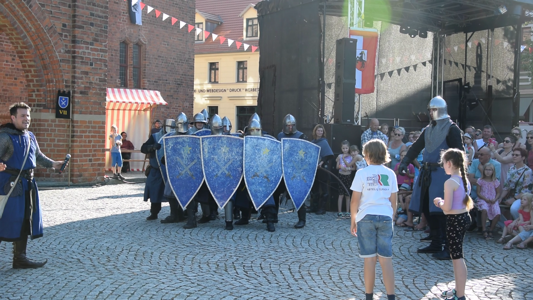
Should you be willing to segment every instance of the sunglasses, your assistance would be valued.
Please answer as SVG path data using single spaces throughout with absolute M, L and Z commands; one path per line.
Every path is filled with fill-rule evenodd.
M 518 136 L 521 134 L 519 133 L 516 132 L 512 133 L 513 135 Z
M 477 133 L 474 135 L 478 136 L 482 134 L 481 133 Z
M 507 143 L 511 143 L 511 141 L 509 140 L 505 140 L 502 142 Z
M 403 134 L 399 134 L 395 133 L 394 135 L 397 136 L 401 136 Z
M 519 154 L 512 154 L 513 157 L 518 157 L 522 155 Z
M 527 139 L 533 139 L 533 137 L 529 136 L 528 135 Z

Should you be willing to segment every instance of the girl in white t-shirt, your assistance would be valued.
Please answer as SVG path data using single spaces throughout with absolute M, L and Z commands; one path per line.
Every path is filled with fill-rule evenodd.
M 368 142 L 364 145 L 363 152 L 368 167 L 357 171 L 351 187 L 353 191 L 351 203 L 351 233 L 358 238 L 360 257 L 364 258 L 364 275 L 366 300 L 373 299 L 373 294 L 376 264 L 378 257 L 382 269 L 383 279 L 387 294 L 388 300 L 395 300 L 394 281 L 394 274 L 392 260 L 393 219 L 396 211 L 398 186 L 395 172 L 384 166 L 390 159 L 387 147 L 381 140 L 376 139 Z

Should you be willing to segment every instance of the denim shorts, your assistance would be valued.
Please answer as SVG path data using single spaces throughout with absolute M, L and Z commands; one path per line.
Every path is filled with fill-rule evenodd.
M 392 258 L 392 252 L 393 222 L 391 217 L 380 215 L 366 215 L 361 221 L 357 222 L 357 234 L 359 247 L 360 257 L 365 258 L 379 256 L 387 258 Z
M 525 231 L 523 231 L 518 234 L 522 240 L 523 241 L 527 240 L 529 237 L 533 237 L 533 230 L 527 231 L 523 230 Z
M 122 157 L 120 152 L 111 152 L 112 163 L 112 167 L 119 166 L 117 167 L 121 167 L 123 166 L 123 162 Z

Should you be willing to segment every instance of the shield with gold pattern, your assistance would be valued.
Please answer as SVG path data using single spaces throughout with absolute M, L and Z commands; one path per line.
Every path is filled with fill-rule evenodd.
M 320 156 L 320 147 L 313 143 L 300 139 L 288 139 L 286 138 L 281 140 L 282 150 L 282 165 L 284 181 L 288 192 L 296 208 L 299 209 L 303 205 L 311 190 L 315 177 Z
M 279 141 L 265 137 L 255 136 L 246 136 L 244 139 L 244 179 L 251 199 L 256 210 L 260 208 L 273 194 L 280 182 L 282 177 L 282 163 L 281 144 Z
M 236 191 L 241 181 L 243 174 L 243 138 L 226 135 L 202 136 L 202 162 L 205 180 L 212 195 L 219 208 L 223 208 L 228 202 Z
M 200 188 L 204 180 L 202 167 L 201 148 L 201 138 L 194 136 L 172 136 L 163 138 L 165 152 L 166 168 L 168 179 L 171 187 L 182 208 L 185 208 L 194 197 Z

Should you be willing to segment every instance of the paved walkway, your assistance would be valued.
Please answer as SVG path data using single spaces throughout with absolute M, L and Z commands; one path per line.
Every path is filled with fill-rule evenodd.
M 266 232 L 265 224 L 255 221 L 231 231 L 225 231 L 223 219 L 200 225 L 197 229 L 185 230 L 180 227 L 184 224 L 162 224 L 158 221 L 145 221 L 149 205 L 142 201 L 144 184 L 123 184 L 89 188 L 76 188 L 41 191 L 46 236 L 29 242 L 28 256 L 35 259 L 48 259 L 48 263 L 44 268 L 33 270 L 11 270 L 11 244 L 0 243 L 0 299 L 292 299 L 364 299 L 363 274 L 363 260 L 358 257 L 357 240 L 349 234 L 349 219 L 337 220 L 332 212 L 322 216 L 310 215 L 305 229 L 297 230 L 291 226 L 298 220 L 296 214 L 284 209 L 275 233 Z M 467 299 L 533 299 L 533 249 L 505 251 L 493 241 L 486 241 L 476 234 L 468 234 L 465 248 L 468 268 Z M 454 287 L 451 261 L 435 261 L 427 255 L 415 254 L 423 233 L 406 231 L 399 228 L 394 239 L 394 264 L 398 299 L 437 299 L 441 292 Z M 386 299 L 384 286 L 378 278 L 374 299 Z M 168 206 L 164 206 L 159 218 L 168 216 Z M 377 277 L 382 277 L 378 266 Z

